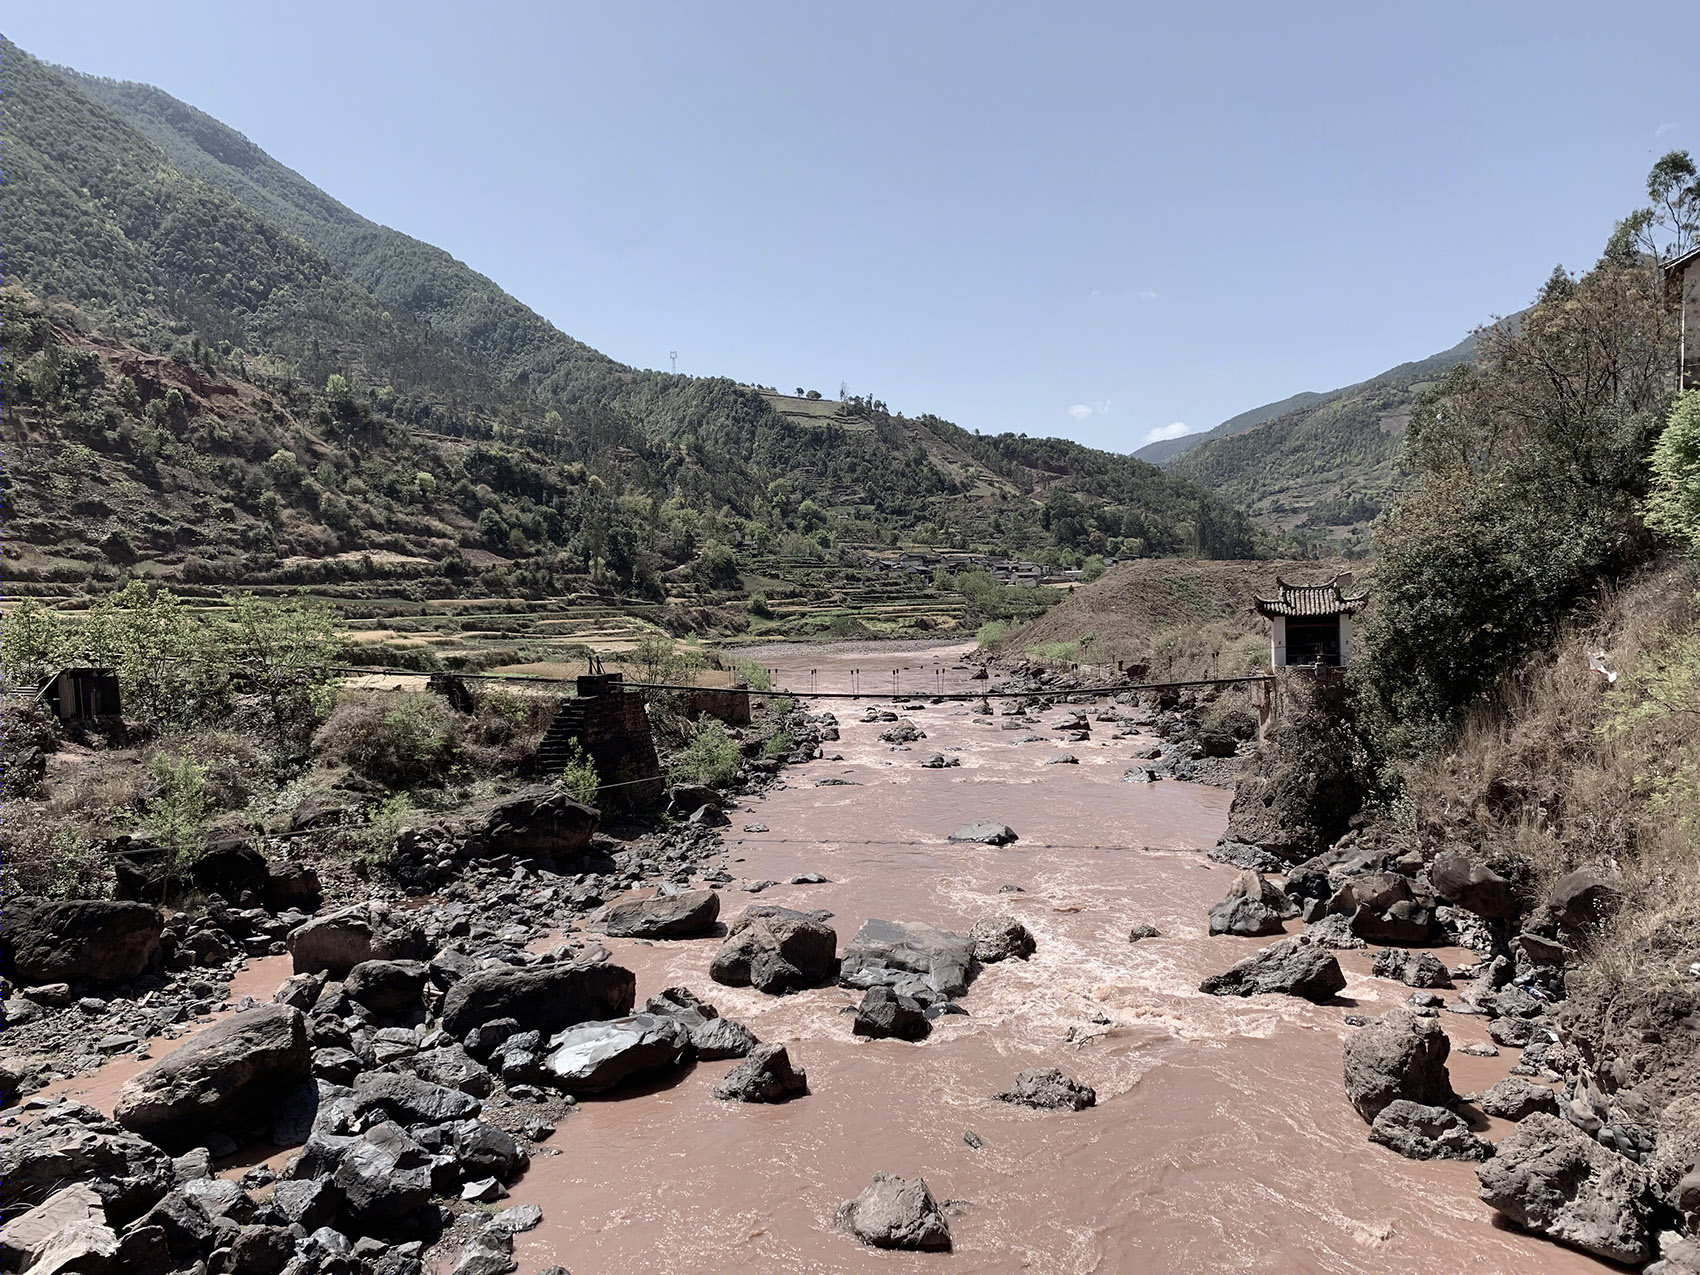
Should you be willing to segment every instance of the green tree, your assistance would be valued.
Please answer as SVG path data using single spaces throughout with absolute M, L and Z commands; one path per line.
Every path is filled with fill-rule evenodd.
M 188 753 L 172 754 L 160 752 L 149 761 L 149 772 L 156 788 L 144 805 L 144 826 L 151 837 L 165 852 L 166 894 L 174 893 L 194 863 L 205 850 L 205 831 L 209 806 L 205 768 Z
M 118 671 L 126 712 L 156 723 L 181 724 L 220 715 L 230 706 L 230 670 L 227 654 L 208 624 L 169 591 L 134 582 L 91 607 L 75 644 L 91 663 L 112 666 Z
M 1681 395 L 1672 411 L 1666 427 L 1654 449 L 1652 460 L 1653 481 L 1647 502 L 1645 517 L 1648 525 L 1684 548 L 1691 556 L 1700 557 L 1700 389 Z
M 263 699 L 274 737 L 280 747 L 307 740 L 334 702 L 337 673 L 333 667 L 345 647 L 337 619 L 328 606 L 303 599 L 276 601 L 243 594 L 233 597 L 222 624 L 221 644 L 236 679 Z
M 0 663 L 6 685 L 19 686 L 34 684 L 63 664 L 67 646 L 66 630 L 57 614 L 35 599 L 26 599 L 0 619 Z

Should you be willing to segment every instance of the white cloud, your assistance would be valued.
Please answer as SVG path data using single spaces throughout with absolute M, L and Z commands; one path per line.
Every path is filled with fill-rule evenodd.
M 1110 410 L 1111 404 L 1110 400 L 1100 400 L 1089 403 L 1076 403 L 1068 408 L 1068 414 L 1078 421 L 1084 421 L 1095 415 L 1106 415 Z
M 1676 122 L 1665 122 L 1658 125 L 1655 130 L 1654 137 L 1659 138 L 1670 132 L 1678 129 L 1682 126 Z
M 1190 426 L 1183 422 L 1174 422 L 1166 426 L 1155 428 L 1149 431 L 1143 440 L 1145 444 L 1176 439 L 1193 432 Z
M 1158 293 L 1155 289 L 1139 289 L 1135 294 L 1139 299 L 1146 300 L 1154 300 L 1158 298 Z

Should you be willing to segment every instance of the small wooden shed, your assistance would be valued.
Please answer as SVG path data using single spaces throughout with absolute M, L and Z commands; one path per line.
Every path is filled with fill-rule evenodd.
M 48 707 L 61 723 L 68 725 L 92 725 L 119 718 L 122 712 L 118 676 L 115 669 L 99 667 L 68 667 L 61 669 L 43 682 L 36 692 L 35 699 Z
M 1256 610 L 1271 621 L 1271 664 L 1275 668 L 1321 664 L 1330 667 L 1346 667 L 1352 658 L 1352 617 L 1362 606 L 1368 594 L 1349 594 L 1353 576 L 1345 574 L 1319 585 L 1295 585 L 1276 577 L 1276 598 L 1253 598 Z

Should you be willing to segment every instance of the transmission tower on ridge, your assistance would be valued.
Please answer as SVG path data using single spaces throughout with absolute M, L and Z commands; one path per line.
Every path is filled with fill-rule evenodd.
M 668 354 L 671 361 L 671 370 L 675 375 L 677 371 L 677 362 L 678 352 L 673 350 Z

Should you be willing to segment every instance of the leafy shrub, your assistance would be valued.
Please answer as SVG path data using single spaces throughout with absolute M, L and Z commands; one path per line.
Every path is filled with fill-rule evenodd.
M 157 787 L 144 804 L 144 826 L 154 841 L 164 849 L 168 892 L 174 882 L 181 881 L 205 849 L 206 824 L 209 810 L 205 768 L 186 752 L 174 754 L 159 752 L 149 761 L 149 773 Z
M 695 724 L 684 746 L 671 759 L 668 776 L 673 784 L 685 783 L 720 787 L 731 783 L 738 777 L 741 761 L 741 751 L 737 742 L 717 720 L 705 719 Z
M 1652 458 L 1653 481 L 1645 514 L 1648 525 L 1685 549 L 1692 556 L 1700 558 L 1700 389 L 1683 395 L 1678 401 L 1654 450 Z
M 343 698 L 314 738 L 314 751 L 321 756 L 347 765 L 364 777 L 390 786 L 404 787 L 441 776 L 457 758 L 460 750 L 458 722 L 441 697 L 425 692 L 402 693 L 358 693 Z
M 601 780 L 593 759 L 585 752 L 577 741 L 573 741 L 570 746 L 569 759 L 557 781 L 555 786 L 583 805 L 594 807 L 598 804 Z

